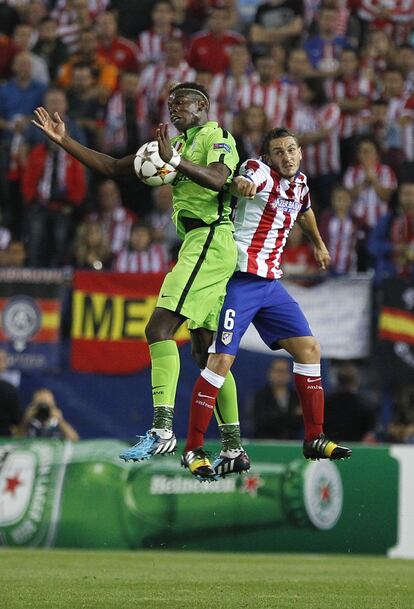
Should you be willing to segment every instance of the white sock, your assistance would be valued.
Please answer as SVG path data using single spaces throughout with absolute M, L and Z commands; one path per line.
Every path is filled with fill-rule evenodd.
M 162 439 L 169 439 L 172 437 L 173 433 L 173 431 L 172 430 L 156 428 L 153 428 L 149 431 L 154 432 Z

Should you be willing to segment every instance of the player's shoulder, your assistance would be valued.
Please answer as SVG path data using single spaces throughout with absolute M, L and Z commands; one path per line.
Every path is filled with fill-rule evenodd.
M 270 170 L 269 166 L 260 159 L 250 158 L 243 162 L 240 169 L 240 173 L 252 172 L 255 173 L 260 171 L 270 175 Z
M 299 170 L 295 177 L 295 181 L 299 184 L 303 184 L 307 186 L 307 175 L 300 171 Z

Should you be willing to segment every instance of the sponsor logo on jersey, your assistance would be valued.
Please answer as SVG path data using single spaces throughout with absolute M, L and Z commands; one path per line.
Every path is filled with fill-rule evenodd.
M 299 201 L 295 200 L 285 199 L 280 197 L 269 203 L 270 206 L 273 210 L 278 209 L 288 212 L 299 212 L 302 206 Z
M 233 332 L 222 332 L 222 337 L 221 339 L 223 344 L 228 345 L 232 340 L 233 336 Z
M 222 149 L 229 153 L 231 153 L 232 149 L 230 145 L 226 143 L 222 142 L 223 143 L 216 143 L 213 145 L 213 149 L 217 150 L 218 149 Z

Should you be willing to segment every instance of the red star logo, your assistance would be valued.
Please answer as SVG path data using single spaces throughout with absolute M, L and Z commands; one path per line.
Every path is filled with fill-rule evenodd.
M 17 473 L 12 477 L 10 477 L 6 478 L 6 486 L 4 492 L 10 492 L 14 497 L 17 487 L 21 485 L 22 483 L 19 478 L 19 474 Z
M 257 475 L 255 475 L 246 477 L 243 481 L 243 485 L 240 492 L 245 492 L 250 494 L 252 496 L 257 496 L 257 491 L 264 483 L 262 479 Z
M 329 484 L 324 484 L 320 489 L 322 503 L 326 504 L 329 503 L 330 499 L 330 491 Z

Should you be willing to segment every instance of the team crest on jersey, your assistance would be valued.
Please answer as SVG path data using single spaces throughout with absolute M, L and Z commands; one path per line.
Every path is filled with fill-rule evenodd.
M 222 332 L 222 336 L 221 339 L 223 344 L 226 345 L 230 344 L 232 340 L 233 336 L 233 332 Z

